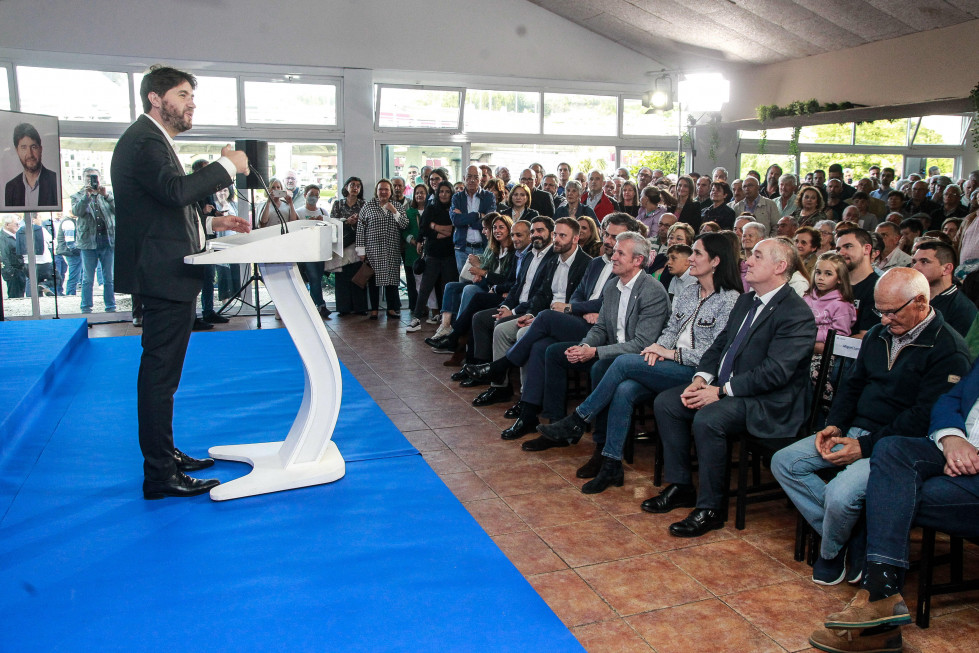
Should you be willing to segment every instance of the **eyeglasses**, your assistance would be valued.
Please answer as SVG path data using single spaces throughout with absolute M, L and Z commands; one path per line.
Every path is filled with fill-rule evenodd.
M 891 310 L 879 310 L 876 306 L 872 309 L 873 313 L 882 318 L 886 317 L 888 318 L 892 318 L 917 298 L 913 297 L 910 299 L 897 309 Z

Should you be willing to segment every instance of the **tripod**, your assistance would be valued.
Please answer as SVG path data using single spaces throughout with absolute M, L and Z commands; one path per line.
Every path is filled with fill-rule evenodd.
M 259 267 L 257 263 L 251 263 L 252 269 L 251 274 L 233 294 L 221 307 L 216 313 L 223 314 L 231 304 L 239 299 L 243 305 L 254 308 L 256 313 L 256 328 L 261 329 L 261 309 L 273 302 L 270 300 L 264 304 L 261 304 L 260 297 L 260 282 L 264 283 Z M 249 189 L 249 196 L 251 219 L 252 225 L 257 224 L 254 196 L 254 189 Z M 248 302 L 243 295 L 244 291 L 253 284 L 253 303 Z

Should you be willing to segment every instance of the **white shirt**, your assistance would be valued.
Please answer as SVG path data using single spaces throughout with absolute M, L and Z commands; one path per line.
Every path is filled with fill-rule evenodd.
M 567 260 L 563 260 L 559 254 L 558 261 L 552 280 L 551 288 L 552 292 L 552 301 L 563 303 L 567 302 L 567 289 L 569 276 L 571 267 L 576 257 L 580 251 L 580 248 L 576 246 L 574 251 L 570 255 Z
M 688 287 L 696 282 L 696 280 L 689 272 L 689 267 L 681 276 L 672 278 L 668 289 L 669 294 L 673 297 L 677 297 Z
M 946 428 L 937 430 L 929 436 L 937 445 L 940 450 L 943 450 L 942 438 L 946 436 L 953 435 L 966 438 L 969 443 L 976 447 L 979 447 L 979 400 L 977 400 L 966 417 L 965 422 L 966 431 L 964 432 L 956 428 Z
M 641 268 L 628 282 L 624 283 L 619 279 L 617 283 L 617 288 L 620 292 L 620 296 L 617 313 L 616 336 L 616 343 L 622 343 L 626 342 L 626 320 L 629 303 L 633 289 L 640 274 L 645 273 Z
M 297 216 L 301 219 L 305 219 L 320 220 L 330 216 L 321 208 L 317 207 L 310 210 L 305 203 L 300 208 L 296 209 Z
M 533 254 L 531 260 L 524 265 L 529 265 L 519 300 L 519 304 L 528 301 L 531 287 L 534 277 L 542 259 L 549 253 L 553 245 L 553 243 L 539 251 L 532 250 Z
M 477 193 L 469 195 L 468 191 L 462 191 L 465 193 L 467 200 L 467 209 L 469 213 L 478 213 L 479 210 L 480 200 Z M 480 229 L 469 227 L 467 231 L 467 243 L 477 245 L 481 244 L 482 236 Z
M 597 280 L 594 288 L 588 300 L 594 300 L 600 298 L 604 287 L 611 275 L 612 271 L 612 261 L 603 255 L 603 259 L 605 260 L 605 265 Z

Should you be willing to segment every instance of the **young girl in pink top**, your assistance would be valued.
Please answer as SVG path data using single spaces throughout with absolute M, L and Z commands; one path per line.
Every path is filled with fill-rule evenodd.
M 811 367 L 812 378 L 815 380 L 824 349 L 827 333 L 830 328 L 834 329 L 838 336 L 850 336 L 856 317 L 856 310 L 847 266 L 842 257 L 832 251 L 820 255 L 814 268 L 812 285 L 803 298 L 813 313 L 817 327 L 817 335 Z

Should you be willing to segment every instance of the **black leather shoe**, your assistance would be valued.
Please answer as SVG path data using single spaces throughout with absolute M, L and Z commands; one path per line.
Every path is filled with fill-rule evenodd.
M 595 478 L 601 469 L 604 458 L 602 454 L 604 443 L 596 444 L 595 450 L 588 461 L 576 471 L 576 478 L 587 479 Z
M 594 479 L 584 484 L 581 490 L 583 494 L 596 494 L 602 492 L 610 486 L 622 487 L 624 484 L 624 472 L 621 460 L 614 459 L 605 457 L 600 470 Z
M 489 383 L 488 381 L 474 379 L 466 375 L 466 378 L 460 382 L 460 387 L 475 387 L 485 385 Z M 473 405 L 478 405 L 474 403 Z
M 489 362 L 482 364 L 465 364 L 462 369 L 470 378 L 485 382 L 489 382 L 493 380 L 491 375 Z
M 576 444 L 582 436 L 587 423 L 574 412 L 572 414 L 554 422 L 548 425 L 540 425 L 537 430 L 545 436 L 553 440 L 567 441 L 570 444 Z
M 540 437 L 524 442 L 521 448 L 526 451 L 536 452 L 546 450 L 551 448 L 566 447 L 571 445 L 566 441 L 558 441 L 552 440 L 544 436 L 540 436 Z
M 187 476 L 183 472 L 177 471 L 168 479 L 161 481 L 144 480 L 143 485 L 144 498 L 148 500 L 161 499 L 168 496 L 177 497 L 189 497 L 204 494 L 221 483 L 216 479 L 198 479 Z
M 501 432 L 501 438 L 504 440 L 513 440 L 518 439 L 528 434 L 535 432 L 539 423 L 536 417 L 530 418 L 519 417 L 512 426 Z
M 225 324 L 229 322 L 229 319 L 215 312 L 211 312 L 203 316 L 203 320 L 211 324 Z
M 177 465 L 177 469 L 182 472 L 188 472 L 201 470 L 210 467 L 214 465 L 214 460 L 211 458 L 196 459 L 182 452 L 178 449 L 174 449 L 174 456 Z
M 438 339 L 433 339 L 436 341 L 430 344 L 426 339 L 426 343 L 431 345 L 433 353 L 448 354 L 454 354 L 458 348 L 458 339 L 455 339 L 451 336 L 444 336 Z
M 517 402 L 512 406 L 504 412 L 504 418 L 509 419 L 515 419 L 519 417 L 522 411 L 520 402 Z
M 447 340 L 448 336 L 442 336 L 436 337 L 428 337 L 423 340 L 425 344 L 431 347 L 438 347 L 442 345 Z
M 500 387 L 493 386 L 476 397 L 472 402 L 472 406 L 479 407 L 504 402 L 510 400 L 513 394 L 513 390 L 510 386 Z
M 214 329 L 214 325 L 207 322 L 200 318 L 195 318 L 195 320 L 192 329 L 194 331 L 202 331 Z
M 459 370 L 451 375 L 450 379 L 455 382 L 460 382 L 469 379 L 468 373 L 467 375 L 464 370 Z
M 707 533 L 712 530 L 723 528 L 724 521 L 719 511 L 699 508 L 693 510 L 688 517 L 681 521 L 673 524 L 669 528 L 670 534 L 677 537 L 698 537 Z
M 696 506 L 696 491 L 692 486 L 675 484 L 671 484 L 657 496 L 648 499 L 641 504 L 642 510 L 652 513 L 664 513 L 669 512 L 677 508 L 692 507 Z

